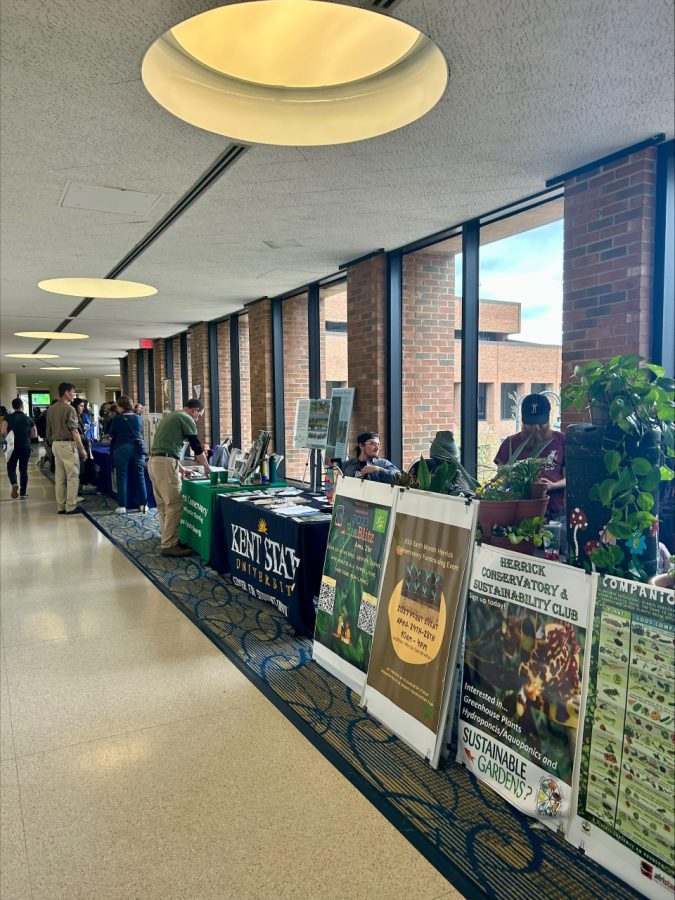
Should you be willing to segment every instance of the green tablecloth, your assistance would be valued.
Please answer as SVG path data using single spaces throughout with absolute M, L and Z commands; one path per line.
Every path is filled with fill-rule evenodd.
M 262 490 L 272 487 L 287 487 L 286 482 L 278 482 L 256 485 L 225 484 L 211 485 L 209 481 L 196 481 L 182 480 L 183 509 L 179 532 L 179 539 L 182 543 L 191 547 L 207 563 L 211 557 L 211 540 L 214 508 L 216 495 L 246 490 Z

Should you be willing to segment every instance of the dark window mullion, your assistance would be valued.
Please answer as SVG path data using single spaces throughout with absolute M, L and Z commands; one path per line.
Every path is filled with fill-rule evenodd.
M 478 408 L 478 361 L 479 343 L 478 339 L 479 317 L 479 250 L 480 230 L 478 220 L 472 220 L 463 226 L 462 265 L 463 285 L 462 308 L 462 335 L 461 400 L 461 458 L 466 469 L 475 476 L 477 471 L 478 429 L 476 412 Z

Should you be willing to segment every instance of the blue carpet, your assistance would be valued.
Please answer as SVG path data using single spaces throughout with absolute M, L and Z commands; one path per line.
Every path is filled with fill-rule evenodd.
M 640 896 L 556 835 L 516 811 L 454 761 L 437 772 L 360 708 L 353 693 L 312 661 L 311 640 L 296 637 L 279 611 L 246 595 L 195 557 L 179 559 L 161 557 L 158 550 L 158 527 L 156 513 L 115 515 L 113 500 L 97 495 L 84 501 L 87 516 L 184 614 L 190 618 L 326 757 L 330 760 L 465 897 L 492 897 L 528 900 L 537 895 L 548 900 L 608 897 L 619 899 Z

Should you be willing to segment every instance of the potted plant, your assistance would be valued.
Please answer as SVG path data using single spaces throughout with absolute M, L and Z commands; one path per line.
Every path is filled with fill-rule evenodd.
M 591 484 L 588 493 L 589 506 L 602 507 L 603 521 L 597 533 L 591 532 L 592 540 L 580 545 L 578 531 L 588 529 L 590 512 L 579 502 L 570 504 L 568 511 L 571 555 L 570 561 L 601 572 L 644 581 L 650 573 L 645 566 L 647 542 L 654 550 L 658 529 L 658 499 L 660 483 L 674 478 L 672 469 L 663 460 L 675 460 L 675 380 L 666 377 L 663 367 L 644 362 L 639 355 L 614 356 L 608 363 L 592 361 L 576 367 L 572 376 L 578 380 L 564 387 L 562 394 L 562 408 L 589 408 L 593 417 L 600 404 L 606 412 L 607 424 L 601 425 L 596 433 L 597 453 L 601 458 L 601 477 Z M 568 494 L 574 494 L 574 487 L 570 480 L 570 450 L 590 426 L 571 426 L 567 430 L 568 474 Z
M 516 459 L 523 448 L 524 444 L 512 453 L 507 463 L 499 467 L 495 476 L 492 480 L 477 489 L 476 493 L 480 501 L 478 515 L 484 539 L 489 540 L 493 532 L 493 525 L 506 526 L 517 525 L 520 521 L 538 516 L 544 517 L 548 501 L 545 490 L 540 498 L 532 495 L 538 493 L 536 485 L 541 484 L 540 480 L 543 470 L 553 464 L 550 456 L 533 456 L 522 459 Z M 545 447 L 534 449 L 534 454 L 542 451 Z
M 444 461 L 431 471 L 427 461 L 424 457 L 420 457 L 419 463 L 412 467 L 413 472 L 399 473 L 394 477 L 394 484 L 398 486 L 414 488 L 428 492 L 455 495 L 460 493 L 471 494 L 478 484 L 457 461 Z
M 539 516 L 524 518 L 515 525 L 509 526 L 495 526 L 492 530 L 491 543 L 495 546 L 511 549 L 527 554 L 532 555 L 535 549 L 546 545 L 553 536 L 553 532 L 547 529 L 544 518 Z

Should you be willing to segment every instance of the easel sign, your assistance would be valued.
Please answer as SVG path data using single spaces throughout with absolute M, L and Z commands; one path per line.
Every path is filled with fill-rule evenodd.
M 326 442 L 331 401 L 326 399 L 303 399 L 297 400 L 294 430 L 294 445 L 295 449 L 324 450 Z

